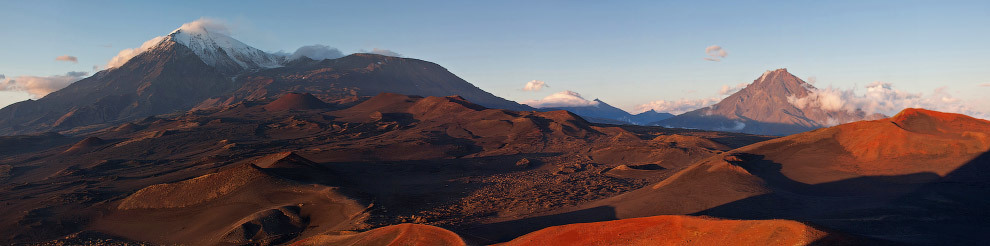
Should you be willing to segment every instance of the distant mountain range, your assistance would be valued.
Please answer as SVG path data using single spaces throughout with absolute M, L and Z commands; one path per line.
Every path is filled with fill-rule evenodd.
M 812 94 L 816 88 L 790 73 L 785 68 L 765 72 L 762 76 L 743 89 L 731 95 L 714 105 L 692 111 L 653 123 L 655 125 L 670 127 L 740 132 L 755 134 L 776 135 L 788 135 L 849 122 L 884 118 L 887 117 L 879 114 L 868 114 L 860 110 L 853 111 L 839 110 L 828 110 L 817 107 L 810 107 L 800 108 L 791 103 L 789 98 L 804 98 Z
M 566 110 L 576 114 L 584 118 L 590 122 L 612 124 L 624 124 L 643 125 L 669 118 L 675 116 L 668 113 L 662 113 L 652 110 L 633 115 L 623 110 L 610 105 L 599 99 L 593 99 L 598 104 L 591 106 L 541 108 L 540 111 Z

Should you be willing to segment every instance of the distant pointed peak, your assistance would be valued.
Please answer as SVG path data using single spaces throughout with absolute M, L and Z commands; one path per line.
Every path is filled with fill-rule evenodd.
M 786 68 L 780 68 L 778 69 L 772 70 L 768 70 L 763 73 L 759 79 L 757 79 L 757 82 L 762 81 L 764 81 L 769 78 L 770 79 L 780 75 L 787 75 L 794 76 L 788 72 Z
M 780 68 L 773 70 L 768 70 L 761 75 L 761 77 L 756 80 L 751 85 L 753 86 L 748 86 L 743 90 L 751 88 L 750 87 L 766 89 L 766 88 L 779 87 L 790 88 L 792 93 L 798 90 L 802 90 L 810 92 L 817 88 L 796 76 L 788 72 L 786 68 Z

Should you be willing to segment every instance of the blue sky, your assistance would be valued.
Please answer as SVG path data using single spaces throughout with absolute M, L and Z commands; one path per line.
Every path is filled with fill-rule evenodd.
M 940 87 L 939 98 L 978 112 L 990 112 L 990 84 L 989 47 L 990 2 L 982 1 L 779 1 L 775 2 L 629 1 L 619 3 L 600 1 L 454 1 L 444 2 L 376 1 L 333 2 L 319 1 L 201 1 L 5 1 L 0 3 L 0 33 L 0 73 L 7 77 L 60 75 L 72 71 L 93 72 L 93 66 L 102 66 L 122 49 L 138 47 L 146 40 L 166 34 L 183 24 L 204 17 L 223 20 L 232 28 L 233 37 L 264 51 L 292 51 L 303 45 L 325 44 L 348 53 L 377 48 L 393 50 L 405 56 L 435 62 L 487 91 L 514 101 L 536 100 L 563 90 L 576 91 L 588 99 L 598 98 L 620 108 L 635 111 L 637 105 L 659 100 L 691 100 L 718 97 L 721 86 L 752 82 L 766 70 L 785 67 L 800 78 L 815 77 L 815 85 L 865 93 L 867 85 L 877 81 L 887 82 L 900 93 L 931 98 Z M 721 62 L 705 61 L 705 48 L 717 44 L 729 53 Z M 23 91 L 1 91 L 0 106 L 31 97 Z M 520 90 L 530 80 L 544 80 L 550 87 L 537 92 Z M 78 63 L 54 60 L 63 54 L 78 57 Z

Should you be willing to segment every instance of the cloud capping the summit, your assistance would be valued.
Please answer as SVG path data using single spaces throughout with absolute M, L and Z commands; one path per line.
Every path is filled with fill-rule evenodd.
M 375 48 L 373 50 L 369 51 L 363 51 L 362 49 L 362 52 L 376 54 L 380 55 L 398 57 L 402 57 L 402 55 L 393 51 L 387 49 L 383 49 Z
M 290 60 L 294 60 L 303 57 L 307 57 L 314 60 L 334 59 L 339 58 L 344 56 L 341 51 L 328 45 L 314 44 L 300 47 L 292 54 L 289 57 Z

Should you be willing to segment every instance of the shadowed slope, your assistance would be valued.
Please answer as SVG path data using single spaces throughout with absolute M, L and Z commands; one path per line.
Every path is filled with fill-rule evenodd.
M 132 119 L 179 110 L 186 110 L 203 100 L 230 89 L 231 85 L 228 79 L 213 68 L 205 64 L 188 48 L 175 42 L 168 41 L 161 43 L 152 50 L 136 56 L 122 66 L 100 72 L 90 77 L 76 82 L 63 89 L 54 92 L 40 99 L 19 102 L 0 109 L 0 134 L 25 133 L 49 130 L 63 130 L 86 125 Z
M 914 109 L 906 109 L 893 118 L 862 122 L 856 122 L 767 141 L 740 148 L 699 162 L 652 186 L 588 204 L 584 208 L 607 206 L 614 207 L 618 219 L 666 214 L 699 214 L 731 218 L 750 219 L 785 218 L 811 222 L 864 235 L 893 240 L 917 240 L 924 238 L 928 244 L 937 232 L 921 232 L 918 225 L 935 213 L 943 213 L 943 205 L 906 208 L 898 199 L 918 191 L 972 166 L 989 165 L 976 160 L 990 148 L 985 136 L 990 133 L 990 122 L 961 115 Z M 985 183 L 975 183 L 976 187 L 985 187 Z M 892 212 L 896 217 L 884 217 Z M 979 200 L 966 203 L 983 203 Z
M 238 244 L 249 243 L 274 244 L 288 242 L 300 236 L 315 235 L 332 231 L 361 228 L 364 217 L 365 206 L 339 193 L 333 188 L 321 185 L 301 183 L 272 174 L 287 169 L 300 169 L 295 173 L 310 173 L 325 180 L 336 178 L 314 166 L 312 162 L 292 153 L 281 153 L 262 157 L 254 162 L 267 167 L 250 164 L 234 166 L 222 171 L 179 182 L 153 185 L 138 191 L 122 200 L 115 211 L 99 219 L 92 225 L 93 229 L 135 240 L 159 243 L 202 244 Z
M 298 91 L 302 88 L 323 101 L 332 102 L 348 98 L 374 96 L 381 93 L 394 93 L 425 96 L 444 96 L 459 95 L 481 105 L 488 107 L 515 110 L 532 110 L 532 108 L 498 97 L 479 88 L 453 74 L 437 64 L 417 59 L 394 57 L 363 53 L 347 55 L 341 58 L 316 61 L 304 58 L 289 64 L 284 67 L 264 70 L 248 74 L 238 81 L 242 86 L 231 93 L 218 96 L 218 98 L 201 103 L 198 108 L 231 105 L 244 100 L 257 100 L 267 97 L 273 97 L 286 92 Z

